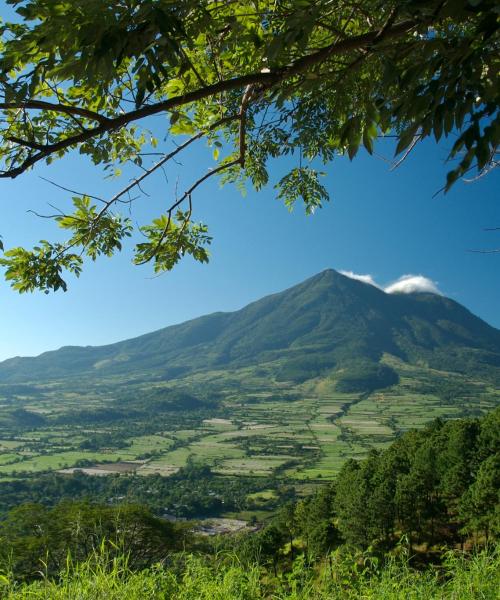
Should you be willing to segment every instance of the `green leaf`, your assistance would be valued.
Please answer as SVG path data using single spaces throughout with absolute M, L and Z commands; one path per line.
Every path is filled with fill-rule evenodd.
M 484 139 L 480 139 L 477 144 L 475 152 L 477 160 L 479 170 L 483 169 L 490 159 L 490 149 L 488 143 Z
M 414 124 L 399 134 L 399 138 L 397 146 L 395 151 L 395 155 L 397 155 L 404 151 L 413 141 L 418 130 L 418 124 Z
M 305 205 L 306 214 L 313 214 L 317 208 L 321 208 L 323 203 L 329 200 L 329 196 L 325 187 L 319 183 L 319 173 L 309 167 L 299 167 L 293 169 L 286 175 L 275 185 L 275 189 L 279 189 L 278 199 L 283 199 L 287 207 L 292 210 L 297 200 L 302 199 Z
M 363 134 L 363 144 L 365 148 L 369 153 L 370 155 L 373 154 L 373 140 L 376 139 L 378 133 L 377 126 L 376 122 L 372 122 L 368 125 L 364 127 Z

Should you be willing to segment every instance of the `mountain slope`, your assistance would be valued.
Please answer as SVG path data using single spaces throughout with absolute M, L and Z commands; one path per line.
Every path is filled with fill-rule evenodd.
M 500 381 L 500 331 L 490 326 L 453 300 L 432 294 L 388 294 L 370 285 L 351 279 L 332 270 L 327 270 L 285 291 L 266 297 L 232 313 L 215 313 L 122 342 L 100 347 L 66 347 L 31 358 L 14 358 L 0 363 L 0 382 L 19 382 L 40 381 L 91 374 L 95 376 L 140 372 L 156 374 L 166 378 L 202 369 L 236 367 L 280 360 L 280 366 L 310 364 L 312 368 L 304 374 L 314 376 L 321 369 L 339 367 L 361 359 L 376 364 L 385 352 L 394 355 L 407 362 L 427 364 L 432 367 L 467 373 L 472 372 Z

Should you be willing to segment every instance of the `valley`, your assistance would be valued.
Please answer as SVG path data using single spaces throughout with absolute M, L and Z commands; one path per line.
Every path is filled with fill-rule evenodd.
M 370 448 L 383 448 L 407 429 L 421 427 L 433 419 L 478 416 L 495 407 L 500 402 L 500 391 L 490 383 L 451 373 L 406 364 L 394 357 L 386 356 L 382 360 L 399 374 L 399 383 L 388 388 L 370 392 L 344 393 L 338 391 L 334 374 L 313 378 L 301 383 L 277 381 L 269 375 L 280 366 L 274 364 L 223 371 L 208 371 L 164 383 L 143 384 L 132 379 L 125 383 L 110 378 L 93 385 L 91 381 L 80 382 L 72 389 L 72 383 L 39 385 L 23 390 L 10 384 L 0 385 L 0 395 L 3 408 L 0 435 L 0 480 L 28 477 L 33 474 L 77 468 L 99 475 L 109 462 L 108 469 L 142 475 L 172 475 L 190 460 L 210 466 L 214 473 L 226 476 L 275 476 L 300 481 L 332 479 L 346 460 L 365 456 Z M 166 410 L 145 405 L 140 409 L 136 399 L 153 395 L 167 398 L 174 393 L 189 394 L 190 399 L 207 396 L 207 390 L 216 403 L 201 400 L 192 410 Z M 448 388 L 453 391 L 453 398 L 446 397 Z M 101 472 L 91 469 L 99 464 Z M 119 468 L 124 460 L 128 466 Z
M 433 420 L 481 416 L 500 404 L 500 332 L 486 324 L 457 303 L 433 293 L 390 294 L 329 269 L 285 291 L 262 299 L 234 313 L 217 313 L 116 344 L 99 347 L 67 347 L 32 358 L 12 358 L 0 364 L 0 484 L 42 486 L 40 480 L 58 474 L 47 494 L 56 498 L 60 479 L 88 476 L 78 494 L 97 493 L 106 501 L 129 497 L 176 516 L 200 516 L 200 510 L 228 517 L 260 518 L 291 495 L 307 493 L 321 482 L 332 480 L 349 459 L 362 459 L 373 449 L 383 449 L 409 429 L 420 429 Z M 191 502 L 182 491 L 196 472 L 200 502 Z M 166 496 L 176 487 L 167 503 L 149 497 L 149 487 Z M 239 489 L 232 497 L 225 489 Z M 122 485 L 120 495 L 111 491 Z

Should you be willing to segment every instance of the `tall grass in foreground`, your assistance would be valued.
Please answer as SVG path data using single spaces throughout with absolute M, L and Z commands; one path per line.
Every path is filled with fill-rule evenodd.
M 500 548 L 480 552 L 469 559 L 450 552 L 440 570 L 415 571 L 399 559 L 392 560 L 378 572 L 372 568 L 358 571 L 344 559 L 334 556 L 332 562 L 318 570 L 308 567 L 300 558 L 294 565 L 292 572 L 275 579 L 258 566 L 245 567 L 234 561 L 225 561 L 217 565 L 208 565 L 200 558 L 188 557 L 183 573 L 178 575 L 159 566 L 138 572 L 130 571 L 125 558 L 109 560 L 102 554 L 75 566 L 69 564 L 59 581 L 42 580 L 26 584 L 11 583 L 7 576 L 0 576 L 0 598 L 7 600 L 58 600 L 62 599 L 81 600 L 297 600 L 329 600 L 358 598 L 380 600 L 405 599 L 498 600 L 500 587 Z

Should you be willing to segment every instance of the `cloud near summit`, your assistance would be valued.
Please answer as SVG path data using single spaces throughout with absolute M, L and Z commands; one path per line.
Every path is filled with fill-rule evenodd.
M 348 277 L 362 282 L 368 284 L 372 285 L 380 289 L 384 289 L 375 282 L 375 281 L 371 275 L 367 274 L 365 275 L 361 274 L 357 274 L 351 271 L 345 271 L 341 270 L 340 273 Z
M 388 293 L 410 293 L 427 292 L 442 295 L 442 293 L 438 288 L 436 282 L 422 275 L 408 275 L 404 275 L 397 280 L 383 289 Z
M 436 282 L 422 275 L 405 274 L 392 283 L 385 286 L 377 284 L 372 275 L 366 274 L 357 274 L 351 271 L 340 271 L 340 273 L 348 277 L 376 287 L 390 294 L 397 293 L 419 293 L 423 292 L 443 295 L 439 289 Z

